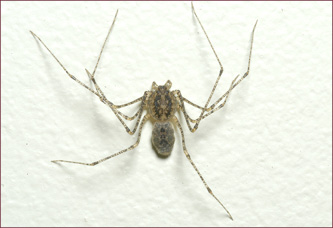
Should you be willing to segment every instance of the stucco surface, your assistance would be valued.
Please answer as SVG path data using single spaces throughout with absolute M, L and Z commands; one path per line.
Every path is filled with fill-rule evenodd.
M 130 146 L 137 138 L 128 134 L 109 108 L 101 103 L 97 97 L 70 79 L 47 51 L 30 34 L 29 29 L 38 34 L 70 72 L 91 87 L 84 69 L 93 70 L 102 44 L 117 9 L 119 14 L 95 76 L 110 101 L 119 104 L 133 100 L 151 88 L 151 83 L 164 84 L 168 79 L 172 81 L 174 89 L 180 89 L 185 97 L 203 106 L 219 72 L 219 66 L 202 31 L 193 16 L 189 2 L 1 2 L 1 220 L 2 226 L 332 226 L 332 2 L 195 2 L 195 7 L 224 67 L 222 79 L 212 100 L 216 99 L 226 91 L 234 77 L 246 71 L 250 44 L 250 35 L 255 21 L 259 19 L 255 35 L 250 76 L 234 89 L 225 107 L 202 122 L 194 135 L 187 129 L 184 118 L 180 118 L 184 128 L 188 150 L 197 166 L 216 195 L 231 212 L 235 220 L 228 219 L 225 212 L 208 193 L 182 151 L 180 134 L 177 129 L 175 146 L 170 157 L 166 159 L 158 158 L 151 145 L 152 124 L 148 123 L 144 126 L 140 145 L 134 150 L 93 167 L 70 164 L 55 165 L 50 160 L 59 159 L 92 162 Z M 187 106 L 191 117 L 199 116 L 199 111 Z M 134 113 L 138 106 L 124 110 L 127 114 Z

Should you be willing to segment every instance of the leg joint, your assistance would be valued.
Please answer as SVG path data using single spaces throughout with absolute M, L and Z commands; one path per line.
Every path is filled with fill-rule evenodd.
M 186 151 L 185 150 L 185 154 L 188 159 L 191 160 L 191 158 L 188 152 Z
M 90 166 L 94 166 L 98 164 L 100 162 L 97 161 L 92 163 L 91 162 Z

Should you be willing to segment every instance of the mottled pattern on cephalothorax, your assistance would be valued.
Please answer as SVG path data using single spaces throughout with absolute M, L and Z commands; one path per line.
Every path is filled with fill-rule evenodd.
M 169 156 L 173 148 L 174 143 L 175 141 L 174 130 L 172 124 L 169 122 L 155 122 L 152 133 L 152 143 L 157 153 L 162 156 Z
M 149 108 L 149 112 L 154 119 L 160 121 L 166 121 L 173 117 L 176 111 L 177 103 L 176 97 L 173 94 L 169 89 L 167 85 L 162 85 L 164 86 L 158 86 L 155 91 L 153 88 L 153 91 L 149 98 L 148 105 Z

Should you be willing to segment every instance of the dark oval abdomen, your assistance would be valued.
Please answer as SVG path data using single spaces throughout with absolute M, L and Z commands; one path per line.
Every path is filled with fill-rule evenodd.
M 173 125 L 169 122 L 155 122 L 153 129 L 152 136 L 152 143 L 157 153 L 162 156 L 169 156 L 173 148 L 174 143 L 175 139 Z

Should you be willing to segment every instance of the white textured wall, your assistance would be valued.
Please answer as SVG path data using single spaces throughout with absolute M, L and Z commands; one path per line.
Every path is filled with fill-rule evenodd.
M 332 226 L 332 118 L 332 2 L 195 2 L 195 7 L 225 68 L 221 83 L 213 99 L 224 93 L 232 79 L 246 70 L 251 31 L 256 19 L 259 19 L 255 37 L 250 77 L 243 81 L 231 94 L 230 100 L 224 108 L 202 122 L 198 131 L 194 135 L 185 129 L 188 148 L 193 159 L 213 190 L 234 216 L 235 221 L 229 220 L 223 210 L 207 192 L 181 150 L 179 133 L 172 155 L 167 159 L 158 158 L 152 148 L 150 141 L 152 127 L 150 123 L 144 127 L 142 141 L 137 149 L 94 167 L 88 167 L 68 164 L 58 165 L 49 162 L 54 159 L 65 159 L 81 161 L 94 161 L 125 148 L 135 141 L 135 136 L 128 135 L 111 111 L 92 94 L 68 78 L 50 55 L 30 34 L 31 29 L 45 41 L 72 74 L 88 84 L 84 68 L 92 70 L 101 46 L 115 13 L 119 9 L 118 19 L 104 53 L 96 76 L 109 99 L 118 104 L 137 98 L 150 88 L 152 81 L 162 84 L 169 78 L 173 83 L 173 88 L 181 90 L 185 96 L 199 104 L 203 105 L 219 71 L 218 64 L 198 24 L 194 19 L 189 2 L 1 2 L 1 190 L 2 226 Z M 200 113 L 189 108 L 194 117 Z

